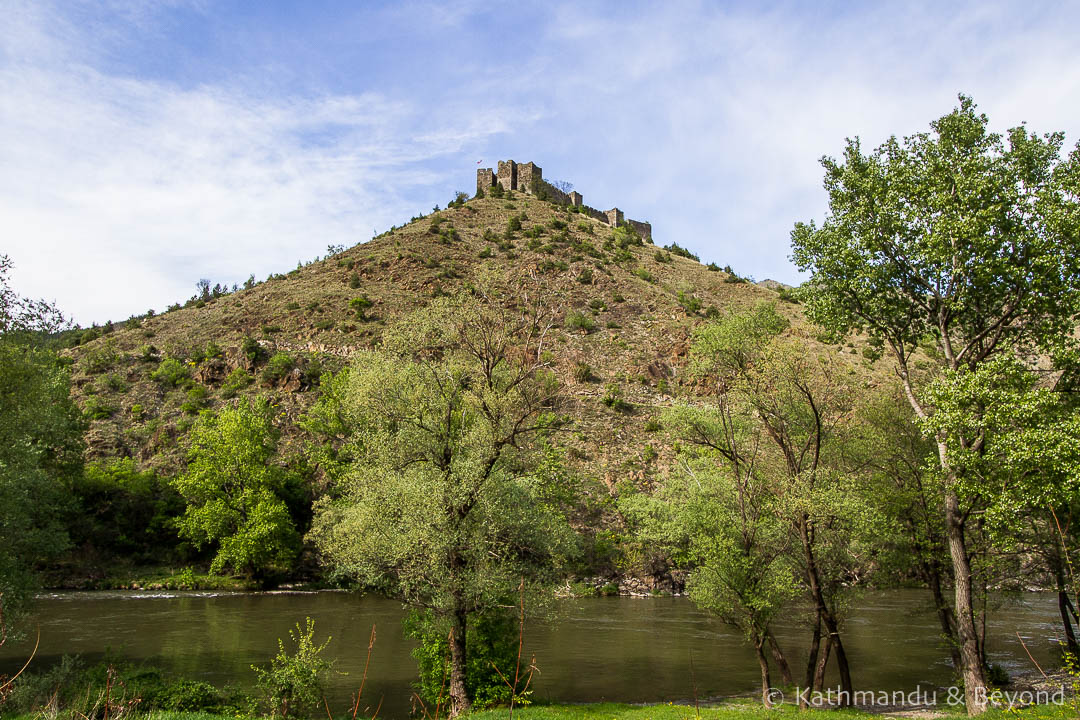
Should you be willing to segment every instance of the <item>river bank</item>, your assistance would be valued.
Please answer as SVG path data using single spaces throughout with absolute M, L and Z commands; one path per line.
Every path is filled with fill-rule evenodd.
M 683 704 L 670 704 L 636 705 L 612 703 L 604 703 L 573 705 L 536 705 L 514 709 L 513 716 L 521 720 L 781 720 L 786 717 L 814 720 L 873 720 L 885 717 L 898 718 L 936 718 L 949 719 L 966 717 L 960 708 L 881 713 L 858 709 L 814 709 L 803 711 L 791 705 L 766 710 L 760 704 L 746 702 L 695 707 Z M 1071 704 L 1061 705 L 1037 705 L 1017 709 L 993 708 L 981 717 L 985 720 L 1004 720 L 1008 718 L 1022 718 L 1026 720 L 1063 720 L 1077 717 L 1077 710 Z M 154 711 L 149 713 L 124 715 L 129 720 L 236 720 L 235 716 L 194 712 Z M 475 712 L 468 716 L 468 720 L 504 720 L 510 716 L 507 708 Z M 7 716 L 4 720 L 40 720 L 40 714 Z M 351 714 L 342 714 L 333 720 L 351 720 Z

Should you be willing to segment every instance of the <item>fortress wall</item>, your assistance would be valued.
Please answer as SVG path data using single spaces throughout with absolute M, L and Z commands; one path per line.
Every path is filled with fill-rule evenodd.
M 626 220 L 627 224 L 634 228 L 635 231 L 644 239 L 651 239 L 652 235 L 651 224 L 646 222 L 632 220 Z

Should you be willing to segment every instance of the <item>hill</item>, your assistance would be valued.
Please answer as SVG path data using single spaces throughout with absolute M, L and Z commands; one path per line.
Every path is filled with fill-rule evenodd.
M 537 278 L 556 317 L 550 360 L 566 392 L 572 425 L 561 438 L 570 470 L 580 479 L 585 494 L 596 501 L 579 522 L 601 526 L 613 523 L 608 502 L 625 482 L 646 488 L 667 471 L 674 459 L 671 443 L 660 436 L 657 418 L 677 398 L 703 392 L 686 378 L 686 363 L 693 330 L 710 317 L 772 299 L 793 322 L 792 331 L 811 337 L 796 303 L 782 301 L 777 293 L 701 262 L 674 243 L 667 250 L 637 236 L 632 227 L 614 228 L 600 220 L 521 192 L 505 197 L 458 198 L 451 205 L 366 242 L 233 293 L 193 300 L 189 306 L 128 323 L 71 350 L 75 395 L 90 419 L 87 453 L 89 460 L 131 456 L 140 467 L 169 478 L 183 468 L 187 432 L 201 410 L 215 410 L 239 395 L 266 394 L 279 409 L 286 454 L 300 452 L 309 439 L 297 422 L 318 396 L 320 374 L 342 368 L 358 350 L 375 346 L 387 323 L 486 274 L 516 288 L 528 277 Z

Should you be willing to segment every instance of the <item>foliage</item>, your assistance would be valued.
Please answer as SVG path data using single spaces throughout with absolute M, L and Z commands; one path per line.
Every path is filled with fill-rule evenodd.
M 180 534 L 194 542 L 197 547 L 214 544 L 218 547 L 210 569 L 217 574 L 228 568 L 259 578 L 287 566 L 297 551 L 298 537 L 284 497 L 295 480 L 288 471 L 273 461 L 279 433 L 272 423 L 271 409 L 266 399 L 256 398 L 224 409 L 216 416 L 205 414 L 199 418 L 191 432 L 191 448 L 186 471 L 175 480 L 175 487 L 189 504 L 178 523 Z
M 107 703 L 109 717 L 130 716 L 132 711 L 151 713 L 164 711 L 213 713 L 213 717 L 250 716 L 254 708 L 252 700 L 242 693 L 232 689 L 221 690 L 205 682 L 168 676 L 156 667 L 140 664 L 103 662 L 88 666 L 78 657 L 64 656 L 59 663 L 44 671 L 24 673 L 17 682 L 6 704 L 2 706 L 5 715 L 24 713 L 29 717 L 89 718 L 96 720 L 105 717 Z
M 267 363 L 262 373 L 262 380 L 265 385 L 272 386 L 277 384 L 289 375 L 293 369 L 297 366 L 297 361 L 291 354 L 283 351 L 274 354 Z
M 632 406 L 623 398 L 622 391 L 618 384 L 610 383 L 605 386 L 605 393 L 601 400 L 603 404 L 612 409 L 621 412 L 625 412 L 630 410 Z
M 477 709 L 509 704 L 510 689 L 499 676 L 499 672 L 512 674 L 517 660 L 517 618 L 513 612 L 498 608 L 485 613 L 472 615 L 469 620 L 467 643 L 469 655 L 465 676 L 466 688 Z M 405 635 L 419 641 L 412 654 L 418 665 L 418 680 L 415 686 L 416 692 L 431 709 L 442 700 L 444 706 L 448 698 L 447 691 L 450 669 L 449 627 L 430 613 L 412 611 L 404 623 Z M 526 703 L 520 695 L 515 701 L 515 707 Z
M 277 655 L 271 660 L 269 668 L 251 666 L 257 675 L 257 683 L 270 709 L 272 717 L 305 717 L 318 708 L 318 704 L 322 697 L 327 675 L 334 664 L 321 656 L 331 640 L 330 636 L 320 645 L 314 641 L 315 624 L 313 618 L 307 617 L 303 628 L 299 622 L 288 633 L 295 646 L 295 651 L 291 653 L 286 650 L 284 642 L 279 638 Z
M 181 411 L 187 414 L 195 415 L 208 406 L 209 402 L 209 394 L 207 388 L 201 385 L 195 384 L 188 390 L 185 401 L 180 406 Z
M 427 608 L 451 624 L 455 632 L 449 690 L 455 715 L 470 705 L 465 686 L 467 616 L 503 605 L 524 577 L 530 588 L 554 578 L 562 559 L 575 545 L 563 514 L 542 502 L 530 448 L 532 440 L 560 424 L 551 409 L 558 399 L 558 389 L 535 349 L 550 327 L 541 305 L 502 306 L 505 290 L 489 288 L 472 295 L 438 299 L 388 330 L 381 352 L 363 352 L 347 371 L 343 408 L 353 461 L 332 495 L 319 503 L 311 537 L 334 567 L 369 584 L 381 584 L 412 606 Z
M 192 382 L 190 368 L 176 358 L 167 358 L 150 374 L 151 379 L 160 384 L 166 387 L 188 387 Z
M 566 329 L 576 330 L 580 330 L 587 334 L 593 332 L 596 327 L 596 323 L 592 316 L 578 311 L 573 311 L 567 314 L 565 323 Z
M 672 254 L 687 258 L 699 262 L 701 261 L 698 256 L 689 250 L 678 245 L 678 244 L 674 242 L 668 245 L 663 248 Z
M 944 522 L 953 568 L 957 637 L 968 712 L 984 711 L 985 662 L 971 600 L 972 578 L 967 518 L 980 508 L 992 486 L 979 483 L 990 478 L 965 463 L 950 465 L 950 460 L 992 444 L 991 434 L 1003 430 L 996 408 L 970 401 L 973 391 L 991 390 L 986 399 L 1004 398 L 997 372 L 979 374 L 980 365 L 1014 353 L 1042 354 L 1061 360 L 1074 355 L 1074 329 L 1080 316 L 1080 257 L 1073 248 L 1080 229 L 1080 146 L 1062 161 L 1063 133 L 1038 136 L 1021 126 L 1008 131 L 1007 140 L 987 130 L 987 116 L 976 113 L 972 99 L 961 96 L 959 108 L 931 123 L 932 132 L 889 141 L 865 155 L 857 138 L 848 141 L 842 161 L 822 159 L 831 211 L 822 225 L 798 223 L 792 233 L 793 258 L 801 270 L 813 273 L 802 294 L 808 316 L 837 338 L 859 330 L 882 342 L 892 356 L 910 404 L 939 446 L 938 471 L 943 478 Z M 934 364 L 928 371 L 917 366 L 918 353 L 926 353 Z M 939 372 L 945 372 L 944 385 L 928 386 Z
M 176 540 L 174 521 L 184 510 L 184 502 L 171 486 L 152 471 L 140 471 L 132 457 L 88 463 L 83 474 L 74 478 L 71 484 L 71 492 L 77 507 L 69 524 L 68 531 L 72 541 L 78 547 L 89 547 L 96 551 L 144 561 L 166 557 L 175 550 Z
M 267 352 L 257 340 L 247 335 L 242 341 L 241 346 L 241 354 L 251 363 L 256 364 L 266 357 Z
M 222 385 L 220 392 L 221 397 L 225 399 L 230 399 L 234 397 L 250 385 L 254 380 L 253 375 L 243 368 L 239 367 L 230 372 Z
M 8 627 L 18 630 L 18 622 L 35 585 L 35 565 L 55 557 L 69 542 L 61 522 L 65 485 L 81 472 L 83 421 L 78 408 L 70 398 L 70 378 L 66 366 L 39 342 L 42 333 L 55 331 L 65 322 L 50 304 L 22 299 L 8 288 L 6 274 L 11 265 L 5 256 L 0 256 L 0 598 Z

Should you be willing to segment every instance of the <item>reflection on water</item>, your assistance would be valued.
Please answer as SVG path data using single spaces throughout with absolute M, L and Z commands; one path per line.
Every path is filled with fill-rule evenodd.
M 218 684 L 252 684 L 251 664 L 267 662 L 294 624 L 308 616 L 316 619 L 316 638 L 334 637 L 327 651 L 337 661 L 329 701 L 343 710 L 361 680 L 371 624 L 379 629 L 364 697 L 374 704 L 384 696 L 383 717 L 402 718 L 408 714 L 410 686 L 416 675 L 410 652 L 414 644 L 401 634 L 402 607 L 394 601 L 339 592 L 299 593 L 180 593 L 97 592 L 43 595 L 37 613 L 43 640 L 34 666 L 41 669 L 66 654 L 80 654 L 92 661 L 105 657 L 151 661 L 169 670 Z M 756 660 L 739 633 L 680 598 L 595 598 L 563 602 L 556 618 L 528 626 L 526 654 L 535 654 L 541 673 L 534 679 L 535 699 L 569 702 L 601 701 L 653 702 L 691 698 L 695 684 L 701 697 L 751 694 L 759 682 Z M 951 670 L 939 640 L 939 629 L 925 590 L 870 592 L 859 599 L 845 624 L 845 640 L 857 688 L 899 691 L 950 684 Z M 1052 663 L 1059 622 L 1055 595 L 1033 593 L 998 600 L 988 630 L 990 657 L 1010 671 L 1027 670 L 1030 663 L 1014 634 L 1019 631 L 1040 664 Z M 776 629 L 781 644 L 788 650 L 797 679 L 802 673 L 802 650 L 810 634 L 798 612 Z M 0 649 L 0 672 L 11 672 L 30 649 L 26 643 Z

